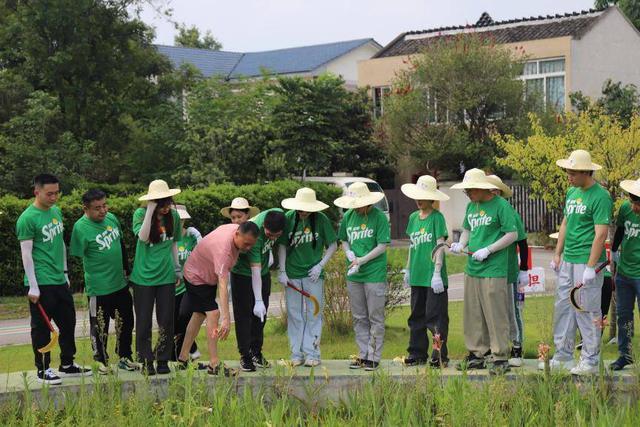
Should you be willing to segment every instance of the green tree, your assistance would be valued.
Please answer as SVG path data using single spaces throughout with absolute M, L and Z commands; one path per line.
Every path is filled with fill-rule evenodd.
M 610 5 L 617 5 L 624 13 L 635 26 L 637 28 L 640 30 L 640 0 L 595 0 L 595 8 L 600 9 L 606 8 Z
M 570 94 L 571 103 L 578 112 L 589 112 L 596 115 L 602 111 L 607 114 L 611 115 L 621 122 L 623 126 L 628 127 L 633 115 L 640 112 L 640 96 L 635 85 L 629 84 L 623 86 L 621 82 L 614 83 L 608 78 L 603 85 L 602 96 L 594 102 L 588 97 L 584 95 L 579 91 Z
M 496 45 L 493 41 L 479 34 L 464 34 L 438 39 L 430 44 L 422 53 L 409 59 L 407 68 L 399 74 L 393 83 L 391 92 L 384 100 L 384 114 L 378 124 L 378 134 L 391 157 L 397 161 L 412 158 L 412 166 L 437 175 L 442 171 L 455 175 L 472 166 L 492 167 L 495 151 L 495 145 L 491 137 L 495 133 L 512 133 L 523 127 L 522 118 L 529 107 L 528 102 L 523 99 L 523 84 L 517 77 L 521 74 L 523 55 L 521 50 L 514 51 Z
M 176 46 L 180 46 L 203 49 L 216 50 L 221 50 L 223 46 L 212 34 L 209 30 L 203 35 L 201 34 L 199 29 L 195 26 L 186 27 L 188 26 L 184 23 L 176 26 L 178 33 L 174 38 L 174 42 Z

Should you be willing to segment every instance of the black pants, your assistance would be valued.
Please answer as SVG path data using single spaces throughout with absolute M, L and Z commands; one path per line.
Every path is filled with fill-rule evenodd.
M 171 360 L 176 361 L 181 350 L 183 344 L 187 326 L 191 318 L 191 313 L 185 313 L 181 315 L 180 311 L 182 299 L 186 295 L 186 291 L 180 294 L 175 296 L 174 319 L 174 345 Z M 195 340 L 190 349 L 190 353 L 197 351 L 197 345 Z
M 601 308 L 602 316 L 608 316 L 613 290 L 613 281 L 612 277 L 604 277 L 604 279 L 601 294 Z
M 242 357 L 249 357 L 253 355 L 261 354 L 263 343 L 263 333 L 266 322 L 266 316 L 263 323 L 259 317 L 254 316 L 253 311 L 255 300 L 252 289 L 252 278 L 245 276 L 231 273 L 231 278 L 232 300 L 234 316 L 236 337 L 239 352 Z M 271 286 L 271 278 L 269 273 L 262 277 L 262 298 L 266 308 L 268 309 Z
M 425 287 L 411 286 L 411 313 L 408 320 L 408 324 L 410 331 L 410 340 L 408 350 L 409 356 L 418 359 L 426 359 L 429 355 L 429 342 L 427 331 L 431 331 L 432 335 L 439 334 L 441 341 L 441 355 L 434 349 L 431 355 L 432 360 L 437 360 L 448 361 L 447 341 L 449 321 L 448 310 L 448 294 L 447 290 L 439 294 L 435 294 L 431 287 Z
M 132 353 L 132 336 L 134 319 L 133 315 L 132 298 L 128 286 L 117 291 L 107 295 L 89 297 L 89 312 L 91 341 L 93 352 L 94 360 L 102 363 L 107 364 L 109 359 L 107 348 L 110 320 L 113 319 L 116 323 L 116 352 L 120 358 L 126 357 L 131 359 Z
M 156 360 L 160 362 L 165 362 L 170 360 L 173 349 L 175 284 L 171 283 L 163 285 L 145 286 L 133 284 L 134 296 L 134 305 L 136 317 L 135 323 L 136 329 L 136 351 L 138 361 L 146 363 Z M 152 352 L 152 322 L 154 305 L 159 329 L 157 347 Z
M 50 320 L 54 321 L 59 331 L 59 340 L 61 365 L 67 366 L 73 363 L 76 351 L 75 340 L 76 314 L 73 298 L 67 284 L 61 285 L 39 285 L 40 293 L 39 300 Z M 38 353 L 38 348 L 42 348 L 50 342 L 51 336 L 50 331 L 36 304 L 29 302 L 31 318 L 31 337 L 36 369 L 45 370 L 50 367 L 50 351 L 44 354 Z

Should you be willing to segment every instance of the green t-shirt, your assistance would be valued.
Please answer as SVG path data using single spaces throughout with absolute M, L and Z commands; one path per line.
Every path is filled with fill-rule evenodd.
M 566 228 L 563 257 L 566 262 L 577 264 L 587 264 L 595 236 L 595 225 L 609 225 L 612 213 L 612 201 L 608 191 L 596 183 L 586 190 L 576 187 L 569 188 L 567 192 L 564 213 L 566 220 Z M 607 255 L 603 249 L 599 262 L 605 261 Z
M 518 247 L 517 242 L 527 238 L 527 237 L 522 219 L 519 213 L 512 207 L 514 217 L 516 223 L 517 237 L 516 242 L 509 246 L 508 253 L 509 260 L 507 278 L 509 283 L 515 283 L 518 281 L 519 269 L 519 260 L 517 248 Z M 528 254 L 520 254 L 521 258 L 523 256 L 528 256 Z
M 101 296 L 110 294 L 126 287 L 126 282 L 123 267 L 121 241 L 123 237 L 120 223 L 112 213 L 108 213 L 102 222 L 94 222 L 85 215 L 80 218 L 74 225 L 70 245 L 70 254 L 77 257 L 82 258 L 84 270 L 85 292 L 88 296 Z
M 420 211 L 416 211 L 411 214 L 409 218 L 406 233 L 411 240 L 409 260 L 409 271 L 410 285 L 415 286 L 430 287 L 434 271 L 435 266 L 431 259 L 431 253 L 440 238 L 446 239 L 448 235 L 445 219 L 441 212 L 437 210 L 433 210 L 425 219 L 420 219 Z M 441 275 L 445 287 L 448 286 L 448 280 L 446 268 L 446 261 L 443 256 L 443 263 L 441 269 Z
M 32 254 L 36 279 L 39 286 L 48 285 L 59 285 L 66 284 L 64 273 L 64 249 L 62 212 L 56 205 L 47 210 L 42 210 L 31 204 L 19 217 L 16 224 L 16 233 L 19 241 L 32 240 L 33 244 Z M 26 274 L 24 280 L 24 285 L 29 286 Z
M 296 279 L 301 279 L 309 276 L 309 271 L 322 260 L 324 249 L 336 241 L 337 237 L 330 221 L 326 215 L 321 212 L 315 213 L 316 219 L 312 226 L 311 216 L 306 219 L 298 219 L 298 223 L 294 230 L 295 223 L 298 216 L 296 210 L 291 210 L 285 213 L 286 219 L 286 224 L 285 231 L 277 243 L 287 246 L 286 268 L 286 272 L 289 278 Z M 313 244 L 315 234 L 315 249 Z M 288 246 L 290 241 L 292 241 L 292 245 Z M 324 277 L 324 273 L 320 277 Z
M 273 208 L 261 212 L 256 216 L 250 220 L 258 226 L 259 230 L 259 236 L 254 246 L 248 252 L 239 254 L 237 263 L 232 269 L 233 273 L 245 276 L 251 277 L 251 271 L 250 264 L 262 264 L 262 269 L 261 274 L 264 275 L 268 274 L 269 268 L 268 264 L 269 260 L 269 253 L 274 245 L 275 241 L 266 237 L 264 230 L 264 221 L 268 212 L 274 211 L 285 212 L 279 208 Z
M 338 237 L 342 241 L 347 241 L 351 249 L 357 257 L 361 257 L 365 255 L 375 248 L 379 244 L 386 244 L 390 242 L 390 225 L 384 213 L 374 206 L 367 215 L 360 215 L 355 210 L 351 209 L 345 213 L 341 222 Z M 361 266 L 358 272 L 348 277 L 349 281 L 361 283 L 379 283 L 387 281 L 387 256 L 386 251 L 380 255 Z M 347 259 L 347 269 L 350 263 Z
M 493 244 L 507 233 L 512 232 L 517 232 L 515 217 L 511 206 L 503 197 L 495 196 L 490 201 L 475 203 L 468 203 L 462 227 L 470 232 L 468 248 L 471 253 Z M 509 247 L 488 255 L 490 256 L 482 262 L 476 261 L 469 255 L 465 271 L 469 276 L 489 278 L 507 277 L 509 258 Z
M 633 279 L 640 279 L 640 215 L 633 212 L 631 204 L 627 199 L 621 206 L 618 213 L 617 221 L 617 225 L 624 228 L 624 235 L 620 249 L 620 259 L 618 265 L 618 272 L 624 276 Z
M 178 258 L 181 268 L 184 268 L 184 265 L 191 253 L 194 249 L 197 243 L 197 240 L 193 235 L 182 235 L 181 240 L 177 242 L 178 254 Z M 180 295 L 186 291 L 186 287 L 183 278 L 180 283 L 176 288 L 175 295 Z
M 176 277 L 174 268 L 173 251 L 174 238 L 163 234 L 160 242 L 155 244 L 144 242 L 137 238 L 135 258 L 132 273 L 129 280 L 137 285 L 152 286 L 171 284 L 176 282 Z M 146 213 L 146 208 L 138 208 L 133 215 L 133 229 L 134 235 L 138 236 L 140 230 Z M 173 235 L 178 237 L 181 230 L 180 218 L 178 214 L 173 208 L 171 212 L 173 220 Z

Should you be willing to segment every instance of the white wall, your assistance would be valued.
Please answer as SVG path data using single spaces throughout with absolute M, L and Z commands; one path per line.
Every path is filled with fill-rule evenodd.
M 442 202 L 440 202 L 440 207 L 439 209 L 446 219 L 447 227 L 450 240 L 453 238 L 453 230 L 461 230 L 464 217 L 466 211 L 466 207 L 469 202 L 468 198 L 462 190 L 451 189 L 451 186 L 458 182 L 443 181 L 445 182 L 439 182 L 439 190 L 450 196 L 450 200 Z
M 604 81 L 609 78 L 614 82 L 620 81 L 624 84 L 632 83 L 640 87 L 640 34 L 625 18 L 617 7 L 612 7 L 605 12 L 585 35 L 580 39 L 573 39 L 571 45 L 572 58 L 571 65 L 571 87 L 567 89 L 572 92 L 579 91 L 595 99 L 601 96 L 602 88 Z
M 327 71 L 340 76 L 344 79 L 347 87 L 356 87 L 358 80 L 358 61 L 370 59 L 374 55 L 381 49 L 375 42 L 369 42 L 330 62 L 319 68 L 314 70 L 314 74 L 321 74 Z

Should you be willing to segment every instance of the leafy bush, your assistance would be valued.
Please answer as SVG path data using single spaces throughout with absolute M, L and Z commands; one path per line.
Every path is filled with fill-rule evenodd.
M 196 190 L 186 190 L 175 197 L 176 202 L 186 205 L 193 219 L 190 224 L 199 229 L 203 235 L 227 221 L 219 212 L 222 207 L 227 206 L 234 197 L 242 196 L 261 209 L 279 207 L 282 199 L 294 196 L 297 189 L 301 187 L 301 183 L 294 181 L 280 181 L 267 184 L 257 184 L 242 186 L 237 186 L 230 184 L 216 185 Z M 15 233 L 15 225 L 18 217 L 32 201 L 8 195 L 0 198 L 0 257 L 2 264 L 0 271 L 0 295 L 16 295 L 22 293 L 23 270 L 19 246 Z M 131 262 L 135 251 L 135 241 L 132 231 L 132 214 L 141 204 L 138 200 L 138 196 L 144 193 L 144 189 L 134 192 L 134 187 L 125 184 L 116 186 L 104 186 L 108 192 L 119 191 L 136 193 L 121 197 L 110 197 L 108 200 L 110 211 L 118 217 L 124 230 L 125 245 Z M 77 189 L 67 196 L 63 196 L 58 204 L 63 213 L 65 227 L 64 240 L 68 243 L 73 225 L 83 214 L 80 198 L 82 189 Z M 316 190 L 318 199 L 330 203 L 342 193 L 339 188 L 322 184 L 305 183 Z M 69 257 L 70 280 L 75 291 L 81 290 L 83 279 L 81 262 L 74 257 Z M 326 213 L 333 222 L 337 223 L 339 216 L 337 209 L 332 207 Z

